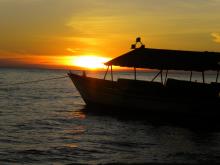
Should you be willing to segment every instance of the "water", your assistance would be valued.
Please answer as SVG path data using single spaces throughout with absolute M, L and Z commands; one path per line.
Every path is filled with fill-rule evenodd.
M 220 129 L 213 129 L 204 121 L 206 127 L 190 127 L 180 124 L 165 122 L 158 122 L 153 119 L 148 118 L 144 119 L 133 119 L 120 117 L 112 115 L 102 115 L 94 113 L 88 113 L 84 111 L 85 105 L 79 94 L 71 82 L 68 78 L 64 78 L 55 80 L 29 84 L 24 84 L 7 87 L 0 87 L 0 164 L 54 164 L 54 165 L 79 163 L 86 164 L 129 163 L 208 163 L 220 163 Z M 33 70 L 17 69 L 0 69 L 0 85 L 25 81 L 29 81 L 64 76 L 66 71 L 31 69 Z M 91 73 L 89 74 L 98 77 L 102 77 L 104 73 Z M 129 77 L 131 73 L 126 73 L 119 76 Z M 140 79 L 144 79 L 143 73 L 141 73 Z M 149 76 L 153 77 L 153 74 Z

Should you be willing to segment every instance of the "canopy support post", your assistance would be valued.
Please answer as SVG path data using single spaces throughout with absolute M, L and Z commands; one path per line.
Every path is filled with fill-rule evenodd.
M 113 82 L 113 76 L 112 65 L 111 66 L 111 79 Z
M 161 71 L 159 71 L 155 77 L 151 80 L 152 82 L 160 75 Z
M 159 71 L 161 72 L 161 82 L 163 85 L 163 70 Z
M 218 81 L 219 73 L 219 69 L 217 72 L 216 80 L 216 84 Z
M 168 70 L 166 70 L 166 72 L 164 84 L 167 82 L 168 72 Z
M 204 71 L 202 71 L 202 73 L 203 83 L 205 83 L 205 78 Z
M 190 73 L 190 83 L 192 80 L 192 70 Z
M 106 79 L 106 75 L 107 75 L 109 68 L 109 64 L 108 66 L 104 76 L 104 81 Z
M 137 77 L 136 72 L 136 67 L 134 67 L 134 79 L 136 80 Z

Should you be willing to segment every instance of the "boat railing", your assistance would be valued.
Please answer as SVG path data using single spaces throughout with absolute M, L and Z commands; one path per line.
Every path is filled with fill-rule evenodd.
M 166 87 L 171 94 L 175 94 L 175 96 L 178 91 L 179 95 L 185 96 L 189 96 L 194 97 L 194 96 L 199 97 L 218 97 L 219 95 L 220 86 L 214 85 L 212 83 L 210 84 L 197 82 L 193 82 L 184 80 L 180 80 L 168 78 L 166 83 Z
M 155 94 L 162 93 L 164 88 L 164 85 L 159 82 L 155 82 L 140 80 L 124 79 L 120 79 L 122 78 L 118 79 L 117 83 L 118 87 L 120 90 L 124 90 L 129 92 L 144 93 L 151 93 Z
M 155 82 L 142 80 L 138 80 L 128 79 L 120 78 L 116 81 L 120 84 L 125 85 L 130 85 L 128 86 L 132 85 L 136 85 L 141 87 L 143 86 L 147 86 L 145 85 L 152 87 L 157 87 L 161 88 L 165 86 L 159 82 Z
M 211 84 L 215 90 L 218 95 L 219 98 L 220 96 L 220 83 L 214 82 L 211 83 Z

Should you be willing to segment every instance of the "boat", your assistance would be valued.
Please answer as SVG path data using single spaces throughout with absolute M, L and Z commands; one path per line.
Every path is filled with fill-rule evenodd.
M 132 45 L 132 50 L 105 63 L 107 69 L 103 78 L 103 79 L 88 77 L 84 70 L 82 75 L 70 72 L 68 74 L 88 107 L 105 107 L 109 109 L 135 113 L 144 112 L 163 113 L 174 112 L 179 114 L 186 113 L 193 113 L 198 114 L 205 113 L 211 109 L 213 114 L 218 113 L 218 109 L 220 104 L 220 83 L 218 82 L 220 66 L 220 52 L 172 50 L 149 48 L 145 48 L 145 45 L 142 43 L 140 38 L 136 38 L 136 43 Z M 114 80 L 112 66 L 131 67 L 134 71 L 134 79 L 122 79 Z M 137 80 L 137 68 L 152 69 L 159 71 L 151 81 Z M 179 80 L 171 78 L 167 78 L 170 71 L 181 71 L 179 70 L 189 72 L 189 80 Z M 211 70 L 216 73 L 216 77 L 214 81 L 208 84 L 205 79 L 205 72 Z M 201 72 L 203 82 L 192 82 L 192 76 L 194 71 Z M 112 78 L 107 81 L 106 76 L 109 72 Z M 161 78 L 160 82 L 154 80 L 157 78 Z M 136 44 L 140 44 L 139 48 Z

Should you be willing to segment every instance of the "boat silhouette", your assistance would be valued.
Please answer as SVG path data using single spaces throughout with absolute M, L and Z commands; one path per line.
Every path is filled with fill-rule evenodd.
M 86 76 L 85 72 L 81 75 L 70 72 L 68 74 L 88 107 L 105 107 L 126 112 L 130 111 L 134 113 L 139 112 L 170 113 L 183 113 L 206 114 L 208 112 L 212 114 L 218 114 L 218 108 L 220 104 L 220 84 L 218 81 L 220 66 L 220 52 L 172 50 L 147 48 L 141 42 L 141 38 L 137 38 L 136 43 L 131 46 L 133 50 L 128 52 L 105 63 L 108 67 L 102 80 L 100 79 Z M 113 81 L 113 76 L 112 66 L 116 66 L 129 67 L 134 69 L 134 79 L 118 79 L 117 81 Z M 155 69 L 159 71 L 151 81 L 137 80 L 136 69 L 139 68 Z M 170 70 L 175 70 L 190 71 L 189 81 L 166 78 Z M 206 83 L 205 78 L 205 72 L 210 70 L 215 71 L 216 73 L 216 78 L 210 83 Z M 192 82 L 192 75 L 193 71 L 201 72 L 203 82 Z M 111 76 L 111 80 L 106 80 L 106 75 L 110 72 Z M 160 76 L 161 82 L 156 82 L 155 79 Z M 137 44 L 141 44 L 141 46 L 137 48 Z M 165 75 L 163 74 L 165 70 Z

